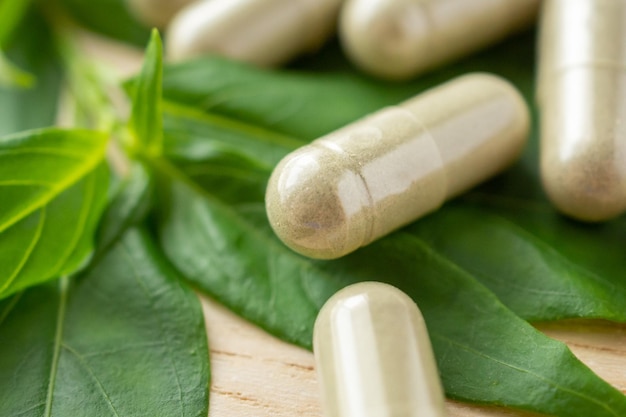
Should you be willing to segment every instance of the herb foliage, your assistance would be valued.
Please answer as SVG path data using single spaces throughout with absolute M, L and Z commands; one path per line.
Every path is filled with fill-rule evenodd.
M 0 20 L 0 57 L 6 58 L 0 91 L 0 416 L 140 416 L 206 416 L 208 409 L 209 364 L 206 335 L 200 305 L 191 287 L 211 295 L 247 319 L 286 340 L 310 348 L 313 321 L 324 301 L 344 285 L 365 280 L 386 281 L 406 291 L 419 305 L 427 321 L 447 395 L 465 401 L 507 406 L 561 417 L 626 416 L 626 397 L 578 361 L 565 345 L 541 334 L 527 322 L 590 317 L 626 323 L 625 217 L 597 226 L 582 225 L 560 217 L 544 199 L 538 183 L 536 127 L 522 161 L 499 177 L 446 205 L 440 210 L 338 261 L 314 261 L 291 252 L 274 236 L 266 220 L 263 201 L 267 179 L 279 159 L 298 146 L 377 109 L 398 102 L 457 75 L 471 71 L 491 71 L 512 80 L 532 104 L 534 38 L 525 34 L 493 49 L 408 83 L 388 85 L 356 74 L 332 45 L 316 57 L 300 60 L 288 70 L 265 71 L 213 57 L 163 68 L 161 39 L 152 32 L 141 73 L 126 85 L 132 108 L 129 122 L 80 118 L 76 130 L 53 127 L 63 85 L 99 87 L 96 75 L 63 51 L 68 37 L 50 9 L 35 2 L 2 0 Z M 148 40 L 148 31 L 135 23 L 119 0 L 63 0 L 53 4 L 91 28 L 132 44 Z M 108 146 L 123 150 L 131 165 L 126 175 L 110 171 L 105 152 Z M 75 89 L 70 92 L 81 111 L 91 114 L 111 111 Z

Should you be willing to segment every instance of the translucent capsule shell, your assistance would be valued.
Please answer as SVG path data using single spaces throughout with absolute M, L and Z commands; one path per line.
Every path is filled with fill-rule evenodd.
M 586 221 L 598 221 L 610 219 L 626 211 L 626 2 L 618 0 L 546 0 L 543 6 L 540 28 L 540 44 L 538 101 L 541 119 L 541 171 L 543 184 L 549 198 L 560 211 L 572 217 Z
M 326 417 L 443 417 L 447 415 L 444 402 L 444 396 L 426 326 L 418 308 L 408 296 L 393 286 L 375 282 L 365 282 L 346 287 L 328 300 L 318 315 L 314 329 L 314 352 L 319 383 Z
M 224 1 L 202 0 L 188 6 L 179 13 L 168 28 L 167 56 L 170 60 L 177 61 L 212 53 L 260 66 L 273 66 L 281 64 L 301 53 L 316 49 L 333 33 L 340 6 L 342 0 L 230 0 Z
M 501 78 L 485 73 L 464 76 L 422 94 L 397 106 L 384 109 L 317 140 L 287 155 L 273 171 L 266 191 L 266 207 L 269 221 L 279 238 L 295 251 L 314 258 L 333 259 L 349 253 L 441 206 L 445 200 L 457 195 L 504 169 L 518 157 L 528 136 L 529 118 L 527 107 L 516 89 Z
M 540 0 L 347 0 L 341 11 L 339 30 L 342 43 L 349 57 L 364 70 L 379 77 L 391 79 L 406 79 L 487 46 L 510 34 L 530 26 L 534 22 L 539 6 Z

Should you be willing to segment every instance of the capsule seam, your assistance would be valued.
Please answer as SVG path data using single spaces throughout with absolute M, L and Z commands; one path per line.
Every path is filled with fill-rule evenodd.
M 444 182 L 445 189 L 441 196 L 443 196 L 441 200 L 437 206 L 437 208 L 442 206 L 446 200 L 446 198 L 448 195 L 448 173 L 445 167 L 443 158 L 439 147 L 433 136 L 430 131 L 425 124 L 421 122 L 417 116 L 413 112 L 403 109 L 411 118 L 417 124 L 423 129 L 423 131 L 428 137 L 436 150 L 439 164 L 441 168 L 441 174 L 444 178 L 443 184 Z M 402 108 L 400 105 L 396 107 Z
M 557 76 L 569 71 L 569 70 L 582 68 L 601 69 L 614 69 L 624 71 L 626 71 L 626 64 L 619 63 L 611 61 L 588 61 L 584 63 L 573 64 L 562 67 L 560 67 L 549 72 L 549 77 Z

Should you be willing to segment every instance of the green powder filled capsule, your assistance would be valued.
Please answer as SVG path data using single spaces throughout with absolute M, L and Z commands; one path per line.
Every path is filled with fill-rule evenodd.
M 529 116 L 527 106 L 515 88 L 505 80 L 487 73 L 463 76 L 424 93 L 397 106 L 386 108 L 317 140 L 287 155 L 273 171 L 266 192 L 266 209 L 271 226 L 280 239 L 293 250 L 312 258 L 331 259 L 345 255 L 438 208 L 446 201 L 499 172 L 517 159 L 529 134 Z

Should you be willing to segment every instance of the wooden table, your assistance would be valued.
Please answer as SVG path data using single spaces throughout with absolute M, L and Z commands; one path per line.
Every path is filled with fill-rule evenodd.
M 209 341 L 212 377 L 209 417 L 318 417 L 322 415 L 312 353 L 301 348 L 285 343 L 238 317 L 216 302 L 202 296 Z M 580 321 L 544 324 L 537 327 L 550 336 L 567 343 L 575 355 L 603 378 L 626 394 L 626 326 L 605 322 Z M 526 417 L 532 414 L 501 409 L 472 406 L 450 401 L 448 405 L 450 417 Z

